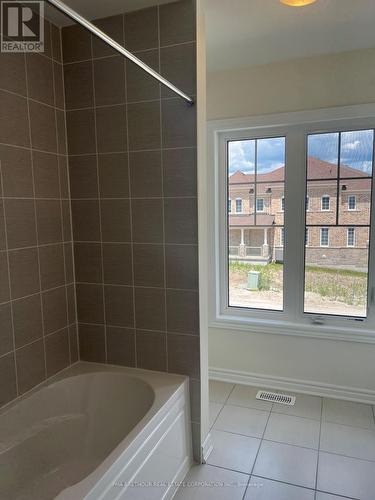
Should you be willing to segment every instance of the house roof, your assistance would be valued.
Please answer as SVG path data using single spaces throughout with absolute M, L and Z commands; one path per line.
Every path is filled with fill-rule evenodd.
M 230 215 L 230 226 L 233 227 L 254 226 L 254 215 L 241 215 L 237 214 L 235 215 Z M 257 214 L 256 221 L 256 226 L 270 226 L 274 223 L 275 219 L 274 215 L 261 214 Z
M 332 163 L 320 160 L 315 157 L 308 157 L 308 180 L 321 179 L 327 180 L 331 179 L 334 180 L 337 176 L 337 165 Z M 282 166 L 274 170 L 266 173 L 261 173 L 257 174 L 257 183 L 278 182 L 283 182 L 285 178 L 285 166 Z M 255 174 L 246 174 L 238 170 L 229 177 L 229 185 L 251 184 L 255 182 Z M 345 165 L 340 165 L 340 178 L 342 179 L 350 177 L 363 178 L 368 177 L 368 174 L 359 170 Z M 350 187 L 352 187 L 352 183 L 357 181 L 350 181 Z M 356 186 L 358 189 L 360 186 Z

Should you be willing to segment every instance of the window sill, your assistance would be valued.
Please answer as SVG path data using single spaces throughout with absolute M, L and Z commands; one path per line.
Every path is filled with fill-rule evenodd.
M 233 316 L 226 316 L 224 314 L 213 319 L 209 323 L 209 327 L 221 329 L 239 331 L 245 334 L 261 334 L 282 335 L 303 337 L 329 340 L 357 342 L 362 343 L 375 344 L 375 331 L 368 329 L 356 329 L 352 327 L 346 327 L 323 325 L 314 325 L 306 323 L 295 323 L 282 320 L 248 318 Z M 356 323 L 355 319 L 351 320 L 347 319 L 348 322 Z

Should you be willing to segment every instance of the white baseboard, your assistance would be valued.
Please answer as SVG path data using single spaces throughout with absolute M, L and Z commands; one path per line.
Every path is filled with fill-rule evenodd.
M 240 384 L 257 386 L 270 389 L 276 389 L 325 397 L 335 398 L 370 404 L 375 404 L 375 391 L 361 389 L 354 387 L 348 387 L 322 383 L 311 381 L 300 380 L 248 372 L 244 372 L 213 367 L 209 369 L 209 378 L 215 380 Z
M 210 433 L 208 433 L 208 434 L 202 445 L 202 459 L 203 463 L 206 463 L 209 456 L 213 449 L 213 444 L 212 437 Z

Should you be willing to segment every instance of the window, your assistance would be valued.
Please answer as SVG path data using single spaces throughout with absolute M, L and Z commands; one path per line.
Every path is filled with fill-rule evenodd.
M 356 197 L 355 195 L 352 195 L 348 196 L 348 210 L 356 210 Z
M 329 228 L 321 228 L 320 233 L 320 246 L 323 247 L 328 247 L 329 245 Z
M 266 200 L 271 200 L 272 193 L 284 192 L 285 151 L 285 137 L 264 138 L 227 141 L 227 196 L 231 198 L 231 193 L 238 189 L 239 183 L 249 194 L 249 213 L 241 217 L 240 226 L 237 218 L 229 215 L 227 229 L 228 233 L 228 256 L 226 273 L 228 273 L 228 306 L 233 307 L 278 310 L 283 310 L 283 262 L 284 240 L 283 234 L 284 214 L 276 210 L 276 215 L 270 215 L 266 210 Z M 276 272 L 272 275 L 268 272 L 269 266 Z M 280 204 L 280 194 L 276 199 Z
M 351 228 L 347 228 L 347 246 L 350 247 L 354 247 L 355 245 L 355 228 L 349 227 Z
M 236 199 L 236 213 L 242 213 L 242 199 Z
M 286 333 L 292 330 L 295 334 L 333 337 L 347 335 L 351 338 L 361 329 L 363 338 L 367 336 L 375 337 L 375 306 L 368 299 L 370 292 L 368 284 L 375 283 L 375 266 L 369 268 L 369 258 L 375 259 L 375 230 L 370 233 L 372 208 L 371 206 L 375 117 L 375 105 L 371 105 L 374 118 L 357 118 L 359 110 L 347 109 L 353 116 L 343 120 L 344 110 L 331 109 L 332 121 L 327 120 L 327 111 L 303 112 L 252 119 L 212 122 L 209 127 L 213 134 L 212 151 L 217 148 L 211 164 L 215 170 L 208 188 L 214 195 L 208 197 L 212 233 L 210 251 L 213 256 L 210 271 L 216 292 L 209 297 L 211 325 L 233 329 L 241 325 L 252 325 L 253 331 Z M 247 210 L 239 217 L 227 213 L 226 204 L 239 189 L 243 190 Z M 354 205 L 351 196 L 356 196 L 356 210 L 347 210 Z M 276 120 L 268 127 L 267 120 Z M 281 211 L 287 206 L 288 212 Z
M 283 246 L 284 246 L 285 236 L 285 228 L 281 228 L 280 231 L 280 245 Z
M 228 199 L 228 212 L 231 213 L 232 209 L 232 200 L 230 199 Z
M 326 195 L 321 197 L 321 210 L 324 211 L 329 211 L 330 209 L 330 197 Z
M 369 250 L 365 242 L 369 240 L 371 204 L 374 129 L 307 134 L 307 158 L 306 175 L 307 192 L 316 193 L 324 189 L 326 193 L 321 196 L 321 207 L 324 214 L 305 213 L 306 225 L 312 232 L 320 230 L 320 251 L 312 245 L 305 251 L 304 313 L 366 318 L 368 314 L 368 278 Z M 361 190 L 361 211 L 353 210 L 356 205 L 356 196 L 346 193 Z M 350 252 L 347 248 L 356 246 L 356 252 Z
M 256 211 L 259 212 L 264 212 L 264 199 L 262 198 L 257 198 L 256 203 Z

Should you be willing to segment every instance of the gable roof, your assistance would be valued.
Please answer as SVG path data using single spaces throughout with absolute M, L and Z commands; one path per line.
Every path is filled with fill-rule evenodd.
M 315 157 L 308 157 L 308 180 L 327 179 L 335 179 L 337 176 L 337 165 L 319 159 Z M 285 178 L 285 166 L 282 166 L 270 172 L 257 174 L 257 182 L 283 182 Z M 255 174 L 246 174 L 238 170 L 229 177 L 229 185 L 244 184 L 252 184 L 255 180 Z M 359 178 L 364 177 L 369 177 L 366 173 L 345 165 L 340 165 L 340 179 L 351 177 Z

